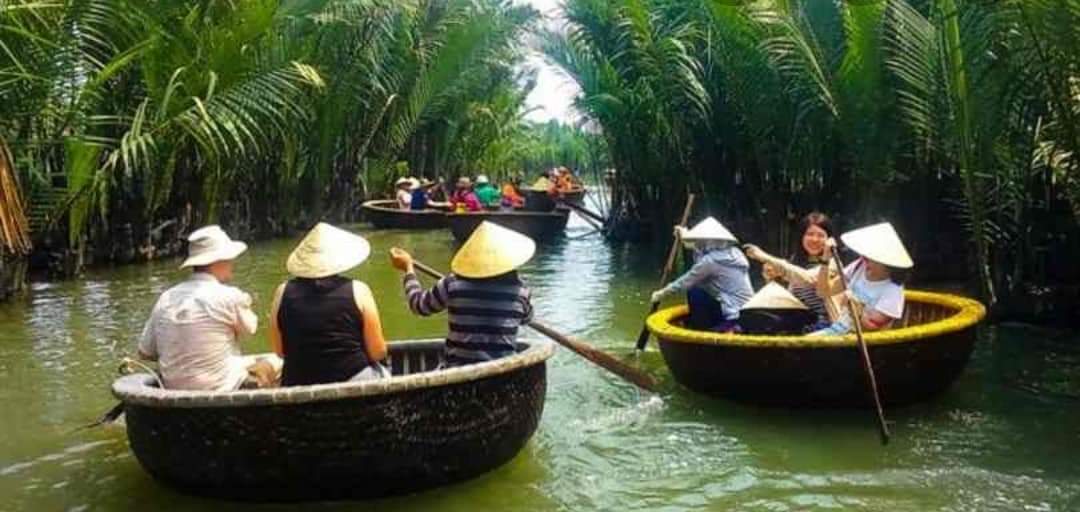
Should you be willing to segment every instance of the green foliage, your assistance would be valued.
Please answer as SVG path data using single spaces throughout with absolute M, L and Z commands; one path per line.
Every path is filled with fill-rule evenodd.
M 172 218 L 184 224 L 224 222 L 243 228 L 275 231 L 307 224 L 321 218 L 345 219 L 370 186 L 377 194 L 394 176 L 397 161 L 432 176 L 482 165 L 504 165 L 507 142 L 520 118 L 524 95 L 510 79 L 522 54 L 515 43 L 536 17 L 535 11 L 501 0 L 255 0 L 240 2 L 209 0 L 18 0 L 0 4 L 0 135 L 11 142 L 16 162 L 34 188 L 66 187 L 69 196 L 62 206 L 71 245 L 86 237 L 106 236 L 114 226 L 131 224 L 138 238 L 149 237 L 154 226 Z
M 565 26 L 545 36 L 546 55 L 576 81 L 583 91 L 576 107 L 601 126 L 619 175 L 617 202 L 664 231 L 685 185 L 705 196 L 715 213 L 771 231 L 797 211 L 817 207 L 847 214 L 858 222 L 888 217 L 914 230 L 935 230 L 933 215 L 918 210 L 940 211 L 941 189 L 951 195 L 952 217 L 969 237 L 973 268 L 984 297 L 993 304 L 1001 287 L 1016 288 L 1032 266 L 1035 233 L 1055 228 L 1033 229 L 1028 225 L 1051 211 L 1060 197 L 1080 206 L 1080 183 L 1075 154 L 1080 148 L 1080 0 L 1011 0 L 996 2 L 886 0 L 869 2 L 672 0 L 567 0 Z M 1075 222 L 1055 229 L 1074 230 Z

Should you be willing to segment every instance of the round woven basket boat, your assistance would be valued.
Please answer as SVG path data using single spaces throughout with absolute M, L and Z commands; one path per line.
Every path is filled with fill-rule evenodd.
M 554 210 L 558 205 L 556 201 L 549 195 L 547 191 L 526 190 L 523 191 L 525 199 L 525 209 L 529 211 L 534 211 L 545 212 Z M 586 189 L 582 187 L 578 187 L 562 193 L 562 197 L 563 201 L 579 206 L 584 206 L 584 200 L 586 193 Z
M 656 336 L 665 361 L 678 382 L 697 392 L 758 404 L 806 407 L 872 407 L 854 334 L 824 337 L 749 335 L 694 331 L 681 327 L 688 310 L 684 305 L 661 310 L 647 318 L 647 326 Z M 927 399 L 947 389 L 962 371 L 970 357 L 976 337 L 976 325 L 985 317 L 985 308 L 979 302 L 959 296 L 921 291 L 906 291 L 905 316 L 894 329 L 864 333 L 882 400 L 887 405 L 907 404 Z
M 375 228 L 382 229 L 426 230 L 446 228 L 447 223 L 444 211 L 432 209 L 415 211 L 400 209 L 396 200 L 372 200 L 362 203 L 362 209 L 366 220 L 372 223 Z
M 393 378 L 370 382 L 344 383 L 219 393 L 160 389 L 149 373 L 124 376 L 113 382 L 112 391 L 124 404 L 130 447 L 142 465 L 154 478 L 192 494 L 256 501 L 288 501 L 378 497 L 414 492 L 475 477 L 513 459 L 536 430 L 543 409 L 546 387 L 546 362 L 555 348 L 548 342 L 521 343 L 521 352 L 492 362 L 438 370 L 443 361 L 443 341 L 394 342 L 389 350 Z
M 554 239 L 564 232 L 569 218 L 569 209 L 559 208 L 551 212 L 505 211 L 450 213 L 445 215 L 455 239 L 460 242 L 464 242 L 483 221 L 490 221 L 528 236 L 538 242 Z

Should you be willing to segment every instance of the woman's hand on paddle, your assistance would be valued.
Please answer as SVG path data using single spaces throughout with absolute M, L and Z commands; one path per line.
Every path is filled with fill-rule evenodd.
M 399 248 L 395 247 L 390 249 L 390 256 L 392 265 L 400 271 L 408 273 L 414 272 L 412 256 L 406 251 Z
M 822 260 L 827 263 L 832 260 L 833 254 L 838 245 L 835 238 L 829 237 L 825 242 L 825 247 L 824 251 L 822 255 Z
M 753 244 L 744 244 L 743 247 L 744 252 L 747 257 L 756 261 L 763 262 L 767 263 L 767 254 L 760 248 Z
M 683 226 L 679 225 L 675 225 L 673 231 L 674 237 L 678 240 L 682 239 L 687 229 Z
M 663 299 L 664 295 L 664 290 L 659 290 L 653 291 L 650 297 L 650 302 L 653 304 L 658 304 Z

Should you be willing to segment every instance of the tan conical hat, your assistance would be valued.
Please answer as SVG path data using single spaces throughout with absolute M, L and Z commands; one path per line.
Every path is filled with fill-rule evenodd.
M 534 191 L 548 191 L 551 187 L 551 183 L 546 177 L 541 177 L 535 182 L 531 185 L 530 189 Z
M 712 217 L 708 217 L 683 234 L 682 239 L 688 241 L 724 240 L 728 241 L 737 242 L 737 240 L 733 234 L 718 221 Z
M 463 277 L 480 279 L 501 275 L 516 269 L 531 259 L 535 252 L 535 242 L 527 236 L 491 222 L 484 221 L 476 229 L 458 251 L 451 262 L 451 269 L 455 274 Z
M 741 309 L 743 310 L 760 309 L 783 310 L 807 310 L 808 308 L 797 298 L 789 292 L 787 288 L 775 282 L 770 282 L 756 293 Z
M 296 277 L 316 279 L 340 274 L 353 268 L 364 262 L 370 254 L 370 243 L 360 236 L 328 224 L 320 222 L 307 234 L 290 255 L 287 261 L 287 271 Z
M 841 239 L 849 248 L 864 257 L 890 267 L 905 269 L 913 267 L 914 263 L 897 233 L 891 224 L 886 222 L 865 227 L 842 234 Z

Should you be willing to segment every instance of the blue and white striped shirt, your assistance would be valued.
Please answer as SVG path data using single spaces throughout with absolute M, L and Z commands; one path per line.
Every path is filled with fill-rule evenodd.
M 451 274 L 441 279 L 429 290 L 424 291 L 416 275 L 412 273 L 405 274 L 403 284 L 410 309 L 418 315 L 427 316 L 446 310 L 448 314 L 447 356 L 450 364 L 464 364 L 487 361 L 515 353 L 518 328 L 532 319 L 533 311 L 530 300 L 530 292 L 519 279 L 515 271 L 505 275 L 487 279 L 466 279 Z

